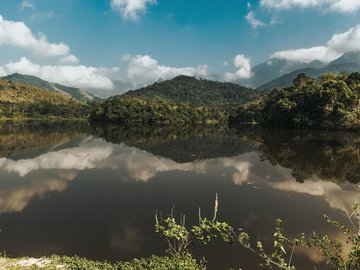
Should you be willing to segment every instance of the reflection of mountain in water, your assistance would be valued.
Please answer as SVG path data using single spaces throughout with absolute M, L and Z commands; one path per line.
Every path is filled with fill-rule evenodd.
M 79 135 L 90 134 L 90 129 L 87 122 L 83 121 L 76 122 L 68 121 L 0 121 L 0 157 L 6 157 L 14 159 L 34 157 L 44 152 L 56 150 L 72 146 L 72 144 L 77 144 L 77 140 L 81 140 L 85 139 Z M 79 137 L 76 141 L 73 139 Z M 70 145 L 67 144 L 71 141 Z
M 121 143 L 144 150 L 153 154 L 174 160 L 181 163 L 190 162 L 201 159 L 206 159 L 235 156 L 255 150 L 261 151 L 264 159 L 269 160 L 272 164 L 291 169 L 294 177 L 300 182 L 316 177 L 322 180 L 334 182 L 349 182 L 356 183 L 360 182 L 360 133 L 343 132 L 301 131 L 261 129 L 248 129 L 242 130 L 230 129 L 224 126 L 183 126 L 179 127 L 169 126 L 156 127 L 152 126 L 121 126 L 107 125 L 95 127 L 97 133 L 106 140 L 113 143 Z
M 253 151 L 261 152 L 263 159 L 269 160 L 272 164 L 291 169 L 294 177 L 300 182 L 312 179 L 319 179 L 334 182 L 343 182 L 360 183 L 360 134 L 353 132 L 292 131 L 288 130 L 247 129 L 243 130 L 231 129 L 225 126 L 125 126 L 115 125 L 93 126 L 93 130 L 84 122 L 75 122 L 27 121 L 25 122 L 0 122 L 0 157 L 6 157 L 14 160 L 35 158 L 45 153 L 74 148 L 87 142 L 88 137 L 92 140 L 94 136 L 87 136 L 95 133 L 107 141 L 117 144 L 123 144 L 140 149 L 155 155 L 170 159 L 181 164 L 202 160 L 236 156 Z
M 279 164 L 280 166 L 292 169 L 294 177 L 300 182 L 312 177 L 317 177 L 323 180 L 335 182 L 343 182 L 348 181 L 354 183 L 360 183 L 360 134 L 355 132 L 332 132 L 310 131 L 272 130 L 264 130 L 257 134 L 254 133 L 249 142 L 257 143 L 265 158 L 269 159 L 274 164 Z
M 109 142 L 116 143 L 123 143 L 129 146 L 138 148 L 146 151 L 158 156 L 169 158 L 177 162 L 182 163 L 192 162 L 196 160 L 236 156 L 254 150 L 253 146 L 237 136 L 235 130 L 232 130 L 225 126 L 136 126 L 105 125 L 107 126 L 98 126 L 94 127 L 99 135 Z

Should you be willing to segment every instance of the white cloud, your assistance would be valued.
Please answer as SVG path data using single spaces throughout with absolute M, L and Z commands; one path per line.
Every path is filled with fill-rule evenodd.
M 186 67 L 180 68 L 164 66 L 159 64 L 158 61 L 152 58 L 148 55 L 137 55 L 131 59 L 128 66 L 128 70 L 127 79 L 131 81 L 139 84 L 143 83 L 156 81 L 159 79 L 170 79 L 179 75 L 196 76 L 207 76 L 208 72 L 208 65 L 201 65 L 195 68 L 191 67 Z
M 23 56 L 19 61 L 15 62 L 10 61 L 9 63 L 1 67 L 0 68 L 0 76 L 6 76 L 14 73 L 18 73 L 35 76 L 45 80 L 70 86 L 88 89 L 99 89 L 108 90 L 113 88 L 113 83 L 109 78 L 103 75 L 104 70 L 99 68 L 80 65 L 74 66 L 69 65 L 57 66 L 46 65 L 42 66 L 33 63 Z
M 70 65 L 75 65 L 79 64 L 80 61 L 79 60 L 76 56 L 72 55 L 68 55 L 68 56 L 61 57 L 59 61 L 60 64 L 67 65 L 67 64 Z
M 234 65 L 239 69 L 234 73 L 228 73 L 230 72 L 225 73 L 225 80 L 228 81 L 236 81 L 234 80 L 242 79 L 251 78 L 253 74 L 252 75 L 251 68 L 251 63 L 250 59 L 246 57 L 242 54 L 237 54 L 239 55 L 236 55 L 233 61 L 234 61 Z
M 20 9 L 22 10 L 26 9 L 30 9 L 34 10 L 35 8 L 34 4 L 31 1 L 27 0 L 23 0 L 19 5 Z
M 261 7 L 271 8 L 279 10 L 285 9 L 300 8 L 304 9 L 307 8 L 320 8 L 324 10 L 337 12 L 341 12 L 345 13 L 358 11 L 360 8 L 360 0 L 261 0 L 260 3 Z
M 308 63 L 314 60 L 319 60 L 327 63 L 339 57 L 343 54 L 347 52 L 355 51 L 360 50 L 359 43 L 360 45 L 360 25 L 356 25 L 356 26 L 345 32 L 333 35 L 331 39 L 326 43 L 326 45 L 300 49 L 289 50 L 279 51 L 274 53 L 269 57 L 273 58 L 284 59 L 294 62 Z
M 114 11 L 119 12 L 124 19 L 128 19 L 136 21 L 139 17 L 139 13 L 145 13 L 147 8 L 147 5 L 156 4 L 156 0 L 111 0 L 111 6 Z
M 69 46 L 63 43 L 49 43 L 45 35 L 40 33 L 37 37 L 33 34 L 31 30 L 22 22 L 4 20 L 0 14 L 0 45 L 8 45 L 12 46 L 26 49 L 31 50 L 34 54 L 47 57 L 57 57 L 68 56 L 70 51 Z
M 258 19 L 255 18 L 255 13 L 252 11 L 250 11 L 245 17 L 245 18 L 247 21 L 252 27 L 253 28 L 257 28 L 262 26 L 266 26 L 266 24 L 262 21 Z
M 316 46 L 318 47 L 314 47 L 306 49 L 286 50 L 273 53 L 271 56 L 271 58 L 285 59 L 292 62 L 298 62 L 307 63 L 311 62 L 316 59 L 321 60 L 326 62 L 330 61 L 327 58 L 327 48 L 324 46 Z

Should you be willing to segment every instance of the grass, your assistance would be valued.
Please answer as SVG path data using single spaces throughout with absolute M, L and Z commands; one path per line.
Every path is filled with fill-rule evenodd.
M 142 259 L 135 259 L 130 262 L 120 262 L 116 263 L 93 261 L 79 257 L 53 256 L 49 257 L 45 257 L 37 259 L 33 258 L 9 258 L 4 256 L 0 257 L 0 269 L 5 270 L 85 270 L 205 270 L 204 260 L 198 263 L 191 255 L 187 255 L 171 257 L 160 257 L 152 255 L 151 257 Z

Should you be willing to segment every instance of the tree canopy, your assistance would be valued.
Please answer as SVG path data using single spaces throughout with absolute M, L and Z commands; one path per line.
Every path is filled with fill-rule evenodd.
M 238 108 L 230 117 L 230 122 L 235 123 L 257 122 L 266 127 L 288 128 L 309 129 L 360 129 L 360 73 L 345 74 L 343 73 L 337 74 L 329 73 L 323 75 L 318 79 L 314 79 L 303 74 L 301 74 L 293 81 L 293 85 L 279 90 L 274 90 L 269 93 L 264 95 L 255 101 L 241 105 Z

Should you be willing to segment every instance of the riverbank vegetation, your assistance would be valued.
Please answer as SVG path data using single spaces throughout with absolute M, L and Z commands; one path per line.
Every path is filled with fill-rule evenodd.
M 124 262 L 112 263 L 108 262 L 92 261 L 84 258 L 76 257 L 56 256 L 46 257 L 38 259 L 32 258 L 9 258 L 5 256 L 0 257 L 0 269 L 7 270 L 56 270 L 60 269 L 65 270 L 204 270 L 206 269 L 204 261 L 198 262 L 189 254 L 182 256 L 163 256 L 165 257 L 152 256 L 148 258 L 140 259 L 135 259 L 130 262 Z
M 239 106 L 235 112 L 230 116 L 229 121 L 236 124 L 253 123 L 258 123 L 265 127 L 300 129 L 360 129 L 360 73 L 347 74 L 343 73 L 337 74 L 332 73 L 324 74 L 318 79 L 314 79 L 301 73 L 294 81 L 292 86 L 273 91 L 264 95 L 256 100 Z

